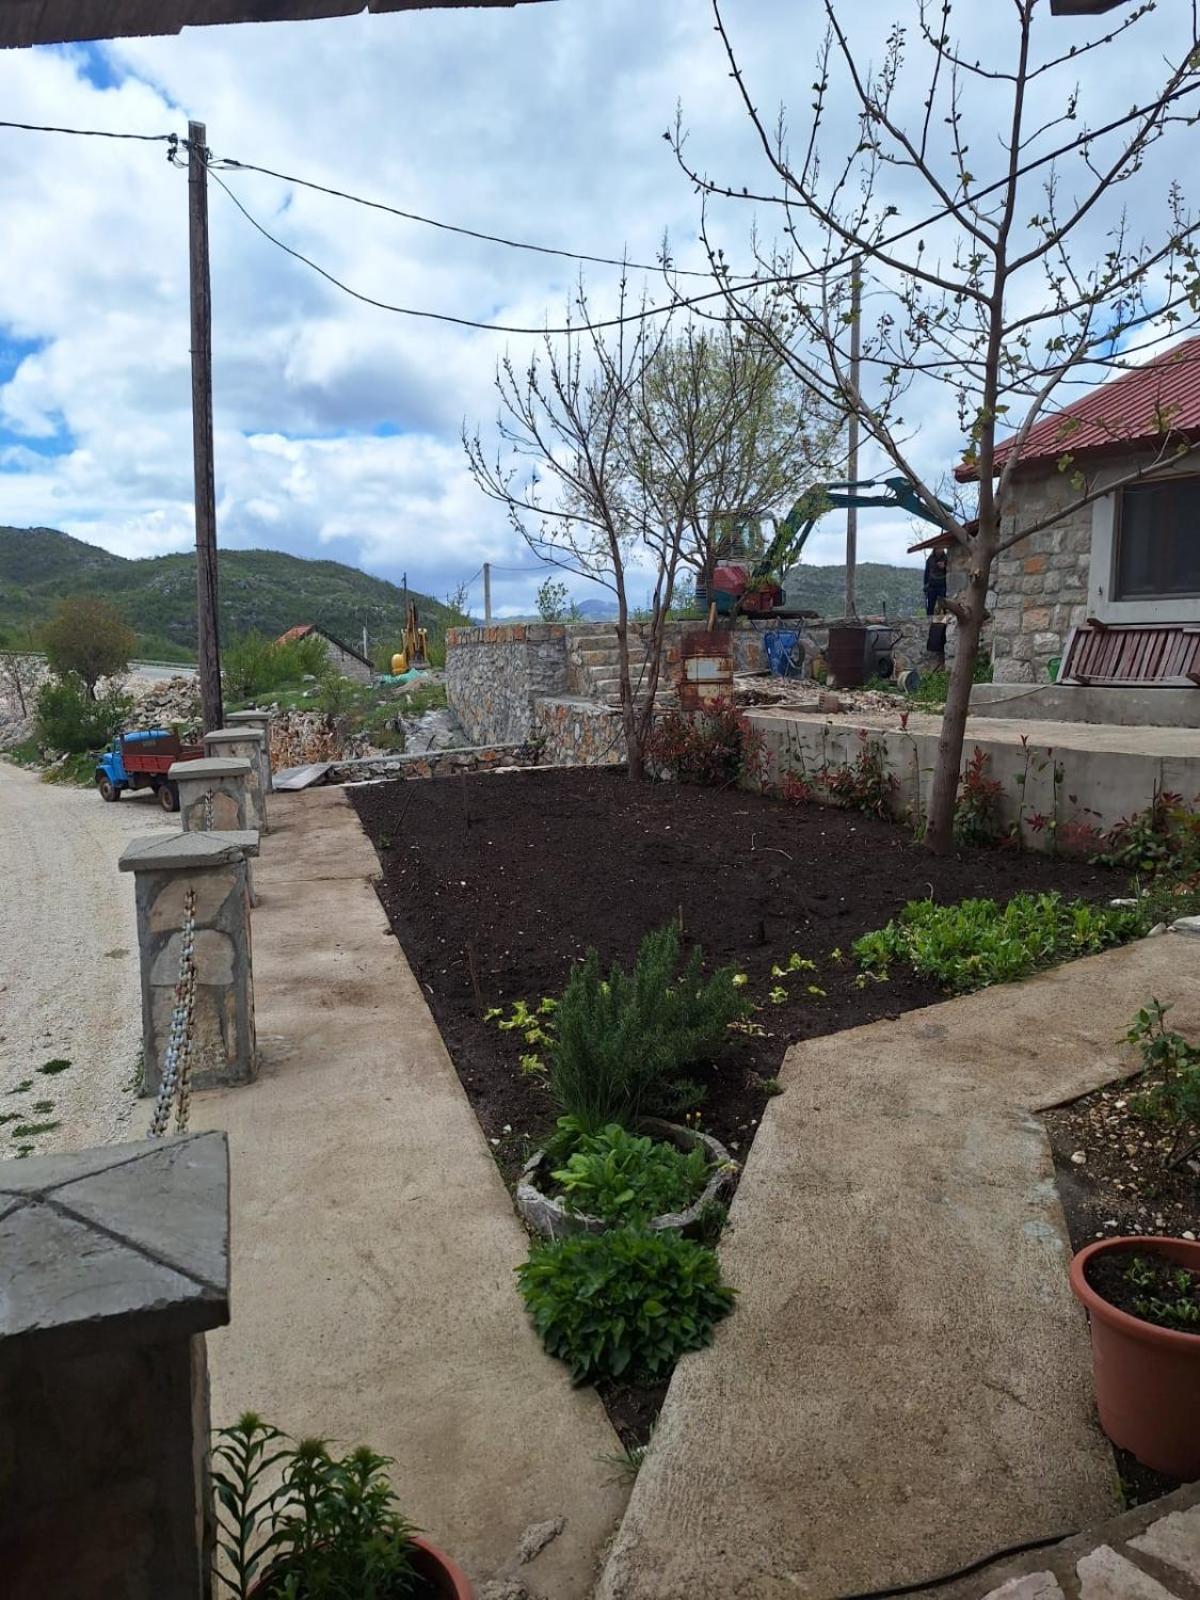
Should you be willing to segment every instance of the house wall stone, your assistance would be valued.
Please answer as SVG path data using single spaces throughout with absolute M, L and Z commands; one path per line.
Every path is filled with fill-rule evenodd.
M 992 611 L 990 638 L 995 682 L 1046 683 L 1050 660 L 1061 655 L 1070 628 L 1086 620 L 1091 559 L 1093 517 L 1091 505 L 1072 510 L 1058 523 L 1032 535 L 997 558 L 988 608 Z M 1019 477 L 1012 489 L 1012 509 L 1003 518 L 1004 536 L 1011 536 L 1019 525 L 1037 521 L 1079 497 L 1067 476 L 1051 468 Z
M 370 665 L 345 649 L 328 635 L 321 633 L 326 643 L 329 663 L 343 676 L 357 683 L 366 684 L 371 682 L 373 675 Z

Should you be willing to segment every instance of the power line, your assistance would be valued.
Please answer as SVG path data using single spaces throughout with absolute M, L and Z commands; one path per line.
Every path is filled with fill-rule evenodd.
M 34 131 L 88 137 L 95 137 L 131 141 L 180 143 L 180 136 L 174 133 L 156 134 L 143 134 L 96 129 L 34 124 L 12 121 L 0 120 L 0 127 L 25 131 Z
M 652 265 L 623 258 L 598 255 L 513 239 L 430 217 L 332 187 L 229 157 L 221 157 L 214 164 L 224 168 L 259 173 L 296 186 L 302 187 L 426 226 L 509 248 L 593 264 L 620 267 L 627 270 L 652 272 L 667 271 L 678 277 L 711 278 L 711 271 L 675 267 L 662 260 Z

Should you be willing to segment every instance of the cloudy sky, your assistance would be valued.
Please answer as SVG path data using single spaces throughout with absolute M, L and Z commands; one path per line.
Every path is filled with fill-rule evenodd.
M 206 120 L 214 156 L 246 160 L 482 230 L 578 250 L 652 261 L 665 228 L 678 263 L 701 266 L 697 201 L 662 137 L 681 100 L 696 163 L 740 186 L 766 180 L 715 34 L 708 0 L 558 0 L 506 10 L 419 13 L 188 31 L 178 38 L 0 53 L 0 104 L 7 119 L 185 136 L 188 117 Z M 458 439 L 463 420 L 487 432 L 496 411 L 490 381 L 498 353 L 524 357 L 531 342 L 396 316 L 358 304 L 270 246 L 215 188 L 211 198 L 217 476 L 221 543 L 335 557 L 441 596 L 492 563 L 497 609 L 527 609 L 539 579 L 528 552 L 471 482 Z M 0 130 L 0 524 L 55 526 L 130 557 L 184 549 L 192 540 L 185 173 L 168 165 L 163 147 Z M 253 174 L 224 173 L 241 199 L 270 229 L 366 295 L 480 320 L 534 325 L 560 315 L 576 269 L 570 263 L 442 233 Z M 728 18 L 759 105 L 806 107 L 820 25 L 816 0 L 729 0 Z M 933 396 L 920 414 L 916 457 L 935 479 L 952 465 L 962 444 L 951 405 Z M 874 512 L 859 522 L 863 559 L 902 560 L 910 521 Z M 1155 54 L 1087 67 L 1086 90 L 1101 109 Z M 858 0 L 849 10 L 870 54 L 908 0 Z M 715 220 L 733 261 L 748 260 L 753 208 L 740 203 Z M 808 560 L 839 560 L 842 520 L 831 514 L 810 543 Z M 998 49 L 1001 6 L 978 6 L 972 47 Z M 612 304 L 616 273 L 588 268 L 594 308 Z M 1147 44 L 1170 45 L 1170 23 L 1151 18 Z M 1082 41 L 1098 24 L 1049 20 L 1042 31 L 1074 29 Z

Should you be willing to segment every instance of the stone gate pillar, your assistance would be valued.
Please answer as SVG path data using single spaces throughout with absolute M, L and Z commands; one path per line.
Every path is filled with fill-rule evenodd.
M 190 943 L 195 972 L 191 1074 L 194 1088 L 243 1083 L 255 1077 L 257 1069 L 247 856 L 257 854 L 258 836 L 254 832 L 191 832 L 145 835 L 128 844 L 119 859 L 119 870 L 134 873 L 142 995 L 143 1093 L 155 1094 L 160 1084 L 175 1011 L 183 950 Z M 188 926 L 189 897 L 192 908 L 190 937 Z
M 211 759 L 244 759 L 250 762 L 251 769 L 247 779 L 247 826 L 263 832 L 268 832 L 267 808 L 262 776 L 264 734 L 261 729 L 245 727 L 226 727 L 204 734 L 205 756 Z
M 206 1132 L 49 1156 L 0 1161 L 0 1589 L 7 1600 L 168 1600 L 208 1600 L 212 1593 L 212 1508 L 207 1463 L 209 1408 L 205 1331 L 229 1322 L 229 1216 L 226 1135 Z
M 261 767 L 261 777 L 264 794 L 273 792 L 273 783 L 270 750 L 270 726 L 272 715 L 270 711 L 258 709 L 249 709 L 226 714 L 226 726 L 236 728 L 247 727 L 261 731 L 263 736 Z
M 179 791 L 181 823 L 185 832 L 246 830 L 253 826 L 248 819 L 248 787 L 251 764 L 247 759 L 202 759 L 175 763 L 169 769 L 169 778 L 176 783 Z

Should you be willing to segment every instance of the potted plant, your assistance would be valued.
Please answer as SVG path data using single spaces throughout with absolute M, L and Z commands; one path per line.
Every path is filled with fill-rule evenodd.
M 469 1580 L 454 1562 L 416 1532 L 399 1513 L 386 1470 L 393 1463 L 364 1446 L 338 1457 L 321 1438 L 293 1441 L 253 1413 L 246 1413 L 231 1427 L 219 1430 L 212 1454 L 219 1560 L 215 1576 L 237 1600 L 473 1600 Z
M 1071 1288 L 1089 1312 L 1098 1411 L 1105 1434 L 1146 1466 L 1186 1482 L 1200 1478 L 1200 1243 L 1171 1237 L 1126 1236 L 1094 1242 L 1074 1256 L 1070 1270 Z

